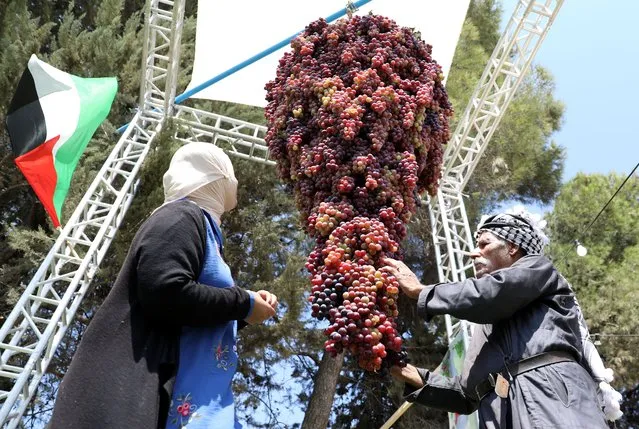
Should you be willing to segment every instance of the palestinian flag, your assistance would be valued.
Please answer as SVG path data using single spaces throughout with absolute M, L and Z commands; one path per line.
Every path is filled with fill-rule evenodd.
M 55 227 L 59 227 L 62 207 L 70 186 L 71 178 L 79 159 L 96 129 L 108 114 L 117 90 L 117 82 L 115 78 L 80 78 L 61 71 L 39 60 L 36 56 L 32 55 L 19 82 L 18 87 L 7 112 L 6 123 L 16 163 L 51 217 Z

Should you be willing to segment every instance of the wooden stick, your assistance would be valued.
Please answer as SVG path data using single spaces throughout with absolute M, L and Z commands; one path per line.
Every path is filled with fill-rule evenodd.
M 382 429 L 390 429 L 393 424 L 411 407 L 413 403 L 411 402 L 405 401 L 398 409 L 388 420 L 381 428 Z

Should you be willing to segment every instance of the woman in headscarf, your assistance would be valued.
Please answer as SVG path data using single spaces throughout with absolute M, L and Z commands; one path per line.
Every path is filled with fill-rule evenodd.
M 159 428 L 240 427 L 235 418 L 231 382 L 237 366 L 236 339 L 238 320 L 255 325 L 274 316 L 278 298 L 266 291 L 250 292 L 235 286 L 229 268 L 224 261 L 220 216 L 236 206 L 237 183 L 229 157 L 212 144 L 190 143 L 177 150 L 164 177 L 165 203 L 139 228 L 113 288 L 86 331 L 60 388 L 49 428 Z

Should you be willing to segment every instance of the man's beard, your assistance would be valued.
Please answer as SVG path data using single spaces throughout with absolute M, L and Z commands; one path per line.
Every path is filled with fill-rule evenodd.
M 475 277 L 477 278 L 481 278 L 482 277 L 486 274 L 488 274 L 488 270 L 489 264 L 487 260 L 483 258 L 476 258 L 474 262 L 475 273 Z

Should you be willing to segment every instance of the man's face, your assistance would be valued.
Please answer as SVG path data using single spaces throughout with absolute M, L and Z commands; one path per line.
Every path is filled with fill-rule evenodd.
M 486 230 L 478 237 L 477 244 L 477 248 L 470 254 L 473 259 L 476 273 L 476 277 L 480 278 L 499 269 L 505 268 L 511 266 L 515 261 L 514 254 L 513 247 L 506 242 Z

